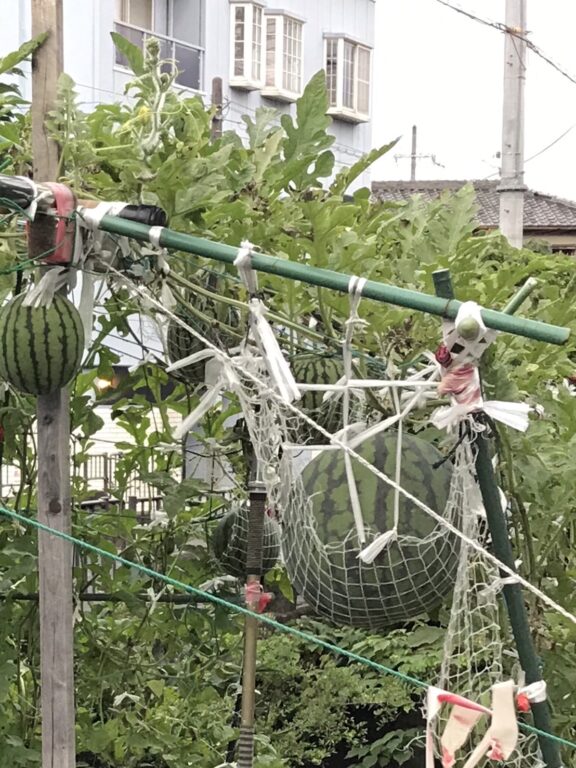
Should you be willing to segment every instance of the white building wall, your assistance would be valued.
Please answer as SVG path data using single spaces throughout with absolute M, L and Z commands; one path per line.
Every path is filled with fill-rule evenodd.
M 99 102 L 123 98 L 124 87 L 130 78 L 126 71 L 115 65 L 114 48 L 110 34 L 114 28 L 115 0 L 64 0 L 64 68 L 77 84 L 80 100 L 87 109 Z M 275 109 L 280 113 L 296 111 L 294 105 L 263 97 L 259 90 L 245 91 L 229 86 L 231 63 L 230 27 L 231 15 L 229 0 L 205 0 L 203 19 L 199 31 L 197 15 L 186 0 L 174 0 L 174 38 L 205 47 L 202 88 L 200 93 L 209 105 L 212 79 L 217 76 L 223 78 L 224 128 L 244 135 L 242 114 L 253 115 L 258 107 L 263 106 Z M 369 47 L 374 47 L 374 0 L 264 0 L 263 5 L 270 10 L 281 9 L 304 20 L 303 37 L 303 81 L 307 82 L 313 74 L 324 67 L 324 34 L 344 34 Z M 330 130 L 335 137 L 334 152 L 338 168 L 350 165 L 371 147 L 371 122 L 354 124 L 335 119 Z M 3 0 L 11 5 L 11 13 L 5 14 L 0 30 L 0 56 L 14 49 L 31 37 L 30 0 Z M 160 20 L 162 3 L 157 3 L 155 13 L 158 24 L 165 30 L 164 20 Z M 22 84 L 25 97 L 30 98 L 30 80 Z M 366 173 L 361 180 L 362 186 L 370 183 Z

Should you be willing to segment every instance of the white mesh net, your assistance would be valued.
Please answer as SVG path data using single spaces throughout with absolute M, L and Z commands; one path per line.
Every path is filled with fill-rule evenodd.
M 482 502 L 473 471 L 474 460 L 472 443 L 467 438 L 457 449 L 455 461 L 458 480 L 453 486 L 454 497 L 459 496 L 459 507 L 462 511 L 461 530 L 468 540 L 476 542 L 481 547 L 475 548 L 465 542 L 461 544 L 457 571 L 438 687 L 490 708 L 490 692 L 493 685 L 509 678 L 519 670 L 515 655 L 510 649 L 510 638 L 502 626 L 506 622 L 500 614 L 501 606 L 499 599 L 502 583 L 497 567 L 479 548 L 486 545 L 486 524 Z M 532 768 L 543 767 L 536 737 L 520 731 L 516 749 L 506 764 Z M 485 718 L 479 724 L 469 741 L 458 753 L 459 760 L 467 761 L 486 730 Z M 442 755 L 441 735 L 446 727 L 448 712 L 436 721 L 435 745 L 438 756 Z M 482 759 L 481 765 L 489 764 L 490 760 Z

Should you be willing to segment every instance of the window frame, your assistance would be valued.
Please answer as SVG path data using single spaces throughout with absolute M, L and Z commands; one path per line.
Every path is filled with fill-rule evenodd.
M 257 0 L 229 0 L 230 12 L 230 87 L 246 90 L 253 90 L 260 89 L 264 86 L 266 65 L 265 58 L 265 30 L 264 3 Z M 244 19 L 242 23 L 244 28 L 244 36 L 242 40 L 243 52 L 243 73 L 239 75 L 236 71 L 238 59 L 236 55 L 236 12 L 238 8 L 244 8 Z M 257 40 L 255 40 L 255 12 L 260 13 L 260 27 Z M 255 70 L 255 49 L 257 45 L 259 49 L 259 57 L 258 61 L 259 71 Z
M 370 121 L 372 73 L 372 48 L 368 45 L 345 35 L 334 34 L 324 36 L 324 62 L 330 106 L 328 110 L 328 114 L 340 120 L 357 123 Z M 336 43 L 335 68 L 328 66 L 329 47 L 333 47 Z M 352 70 L 352 90 L 347 92 L 347 84 L 345 76 L 346 65 Z M 365 66 L 360 67 L 360 55 L 368 56 L 367 68 L 368 72 L 368 80 L 361 76 L 365 70 Z M 361 91 L 367 98 L 367 110 L 361 103 Z M 347 49 L 353 51 L 352 59 L 346 59 Z M 347 94 L 352 97 L 350 106 L 350 99 L 346 99 Z M 335 93 L 335 103 L 332 103 L 333 97 Z
M 120 4 L 124 2 L 132 3 L 132 0 L 118 0 L 115 6 L 114 27 L 116 32 L 120 26 L 122 31 L 131 30 L 141 36 L 141 41 L 131 40 L 135 44 L 142 47 L 147 39 L 151 37 L 159 40 L 162 50 L 169 46 L 171 55 L 165 57 L 171 59 L 177 59 L 176 54 L 178 47 L 191 51 L 195 51 L 198 56 L 198 87 L 186 83 L 178 79 L 183 73 L 179 73 L 174 83 L 176 88 L 193 93 L 204 94 L 205 58 L 205 45 L 200 46 L 180 39 L 173 35 L 158 31 L 155 27 L 156 14 L 159 2 L 163 3 L 166 13 L 166 22 L 167 32 L 174 32 L 174 0 L 151 0 L 152 18 L 152 29 L 141 27 L 121 18 L 122 14 L 117 12 Z M 119 51 L 115 48 L 114 63 L 114 69 L 121 72 L 130 71 L 128 65 L 119 60 Z M 203 21 L 205 4 L 201 1 L 201 18 Z
M 291 13 L 274 10 L 264 12 L 265 23 L 264 27 L 265 31 L 264 37 L 265 43 L 265 59 L 264 84 L 262 88 L 262 96 L 268 98 L 289 102 L 296 101 L 303 93 L 304 43 L 304 28 L 305 20 Z M 293 89 L 287 85 L 287 78 L 293 76 L 292 72 L 288 73 L 285 66 L 287 54 L 286 47 L 286 29 L 288 23 L 296 25 L 299 31 L 299 38 L 292 38 L 299 47 L 298 59 L 297 88 Z M 273 83 L 268 83 L 268 62 L 269 58 L 268 35 L 268 23 L 274 23 Z
M 150 4 L 151 18 L 151 24 L 149 28 L 136 24 L 129 18 L 123 18 L 121 13 L 117 12 L 119 6 L 128 5 L 128 17 L 130 17 L 130 11 L 133 0 L 116 0 L 115 11 L 115 21 L 118 23 L 144 30 L 148 32 L 154 32 L 156 9 L 156 0 L 149 0 Z M 171 0 L 169 0 L 168 5 L 171 5 Z

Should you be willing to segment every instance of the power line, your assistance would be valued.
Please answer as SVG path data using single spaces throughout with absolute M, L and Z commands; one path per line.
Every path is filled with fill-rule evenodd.
M 526 163 L 545 153 L 548 150 L 556 144 L 572 131 L 576 127 L 576 123 L 573 124 L 551 142 L 540 150 L 532 155 L 526 159 Z
M 452 4 L 446 0 L 436 0 L 436 2 L 479 23 L 515 37 L 525 42 L 528 48 L 536 55 L 560 74 L 572 83 L 576 85 L 576 78 L 551 59 L 547 54 L 528 38 L 515 29 L 508 28 L 504 23 L 490 20 L 479 17 L 472 13 Z

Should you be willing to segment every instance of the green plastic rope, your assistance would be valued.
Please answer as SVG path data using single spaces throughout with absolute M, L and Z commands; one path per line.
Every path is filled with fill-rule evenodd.
M 292 635 L 380 672 L 397 678 L 415 687 L 426 689 L 432 687 L 428 683 L 398 671 L 322 639 L 310 633 L 282 624 L 271 618 L 184 583 L 178 580 L 116 554 L 108 552 L 94 545 L 1 506 L 0 513 L 24 524 L 53 535 L 89 551 L 139 571 L 153 578 L 232 611 L 249 616 L 286 634 Z M 533 727 L 524 723 L 520 723 L 520 728 L 529 733 L 541 736 L 566 747 L 576 750 L 576 743 Z

